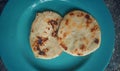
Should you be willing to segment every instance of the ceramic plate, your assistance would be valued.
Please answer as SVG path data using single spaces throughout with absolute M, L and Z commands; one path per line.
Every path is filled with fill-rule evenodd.
M 0 56 L 1 56 L 6 67 L 8 71 L 74 71 L 103 71 L 106 66 L 108 63 L 112 54 L 114 46 L 114 36 L 115 38 L 114 27 L 113 22 L 110 14 L 108 10 L 105 5 L 103 0 L 58 0 L 13 0 L 9 0 L 2 13 L 0 17 Z M 63 52 L 59 57 L 50 60 L 36 59 L 33 54 L 30 46 L 29 39 L 30 32 L 32 21 L 34 20 L 36 12 L 41 12 L 47 10 L 51 10 L 56 12 L 63 16 L 69 11 L 73 10 L 76 9 L 77 9 L 85 11 L 91 14 L 91 15 L 95 17 L 99 24 L 101 29 L 101 44 L 99 49 L 93 53 L 87 56 L 81 57 L 75 57 L 67 54 Z

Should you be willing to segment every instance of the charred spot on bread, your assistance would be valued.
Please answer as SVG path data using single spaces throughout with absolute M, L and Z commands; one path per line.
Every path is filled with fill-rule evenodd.
M 35 45 L 33 48 L 34 51 L 37 51 L 37 47 Z
M 72 12 L 68 15 L 73 16 L 75 14 Z
M 37 39 L 37 44 L 43 45 L 42 44 L 42 38 L 38 36 L 37 35 L 38 41 Z
M 87 13 L 85 16 L 86 19 L 90 19 L 90 17 Z
M 43 45 L 48 39 L 49 38 L 45 38 L 43 37 L 37 36 L 38 39 L 37 42 L 38 45 Z
M 39 46 L 40 45 L 36 46 L 36 48 L 39 52 L 40 49 Z
M 53 37 L 57 37 L 57 31 L 53 31 L 52 34 Z
M 39 47 L 38 42 L 38 40 L 34 41 L 33 45 L 32 43 L 33 50 L 37 50 L 37 47 Z
M 46 48 L 42 50 L 45 52 L 48 52 L 49 50 L 50 49 Z
M 44 51 L 39 50 L 39 55 L 41 55 L 45 56 L 46 55 Z
M 55 20 L 49 20 L 48 23 L 49 24 L 51 25 L 54 30 L 54 28 L 57 24 L 58 25 L 57 21 Z
M 65 44 L 61 43 L 60 44 L 64 50 L 67 50 L 67 46 L 66 48 Z
M 50 30 L 49 26 L 47 29 Z
M 93 32 L 97 30 L 98 29 L 98 25 L 94 25 L 94 26 L 95 27 L 91 28 L 91 32 Z
M 46 55 L 45 51 L 40 49 L 41 48 L 37 47 L 38 52 L 39 50 L 38 54 L 41 55 Z
M 86 47 L 83 43 L 80 48 L 80 50 L 85 51 L 86 49 Z
M 87 21 L 86 22 L 86 23 L 88 27 L 91 22 L 92 24 L 92 20 L 91 17 L 87 14 L 86 13 L 85 17 Z
M 68 25 L 69 24 L 69 20 L 67 19 L 66 18 L 65 24 Z
M 57 40 L 60 41 L 63 39 L 61 37 L 57 37 Z
M 94 41 L 97 45 L 99 43 L 99 39 L 97 38 L 95 38 Z

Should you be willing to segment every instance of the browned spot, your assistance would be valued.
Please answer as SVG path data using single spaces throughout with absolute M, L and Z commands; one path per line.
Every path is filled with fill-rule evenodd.
M 87 13 L 85 16 L 86 19 L 90 19 L 90 17 Z
M 81 53 L 77 53 L 77 55 L 84 55 Z
M 86 49 L 86 47 L 83 43 L 80 48 L 80 50 L 85 51 Z
M 90 18 L 91 19 L 87 19 L 86 24 L 89 24 L 87 25 L 88 27 L 91 22 L 92 24 L 92 19 Z
M 37 44 L 43 46 L 41 45 L 45 45 L 43 44 L 49 39 L 47 38 L 37 36 Z
M 90 23 L 86 23 L 86 27 L 89 27 L 90 25 Z
M 86 27 L 89 27 L 92 22 L 92 21 L 91 17 L 90 19 L 87 19 L 86 23 Z
M 38 46 L 37 49 L 39 51 L 38 54 L 41 55 L 46 56 L 46 55 L 45 51 L 41 50 Z
M 63 39 L 61 37 L 57 37 L 57 40 L 60 41 Z
M 33 49 L 35 48 L 33 47 L 37 47 L 40 46 L 36 43 L 38 43 L 38 40 L 34 41 L 34 43 L 32 45 Z
M 54 30 L 54 28 L 57 24 L 58 25 L 57 21 L 55 20 L 49 20 L 48 23 L 49 24 L 51 25 Z
M 76 49 L 75 48 L 74 53 L 77 53 L 78 51 L 78 49 Z
M 57 21 L 53 20 L 49 20 L 48 23 L 50 23 L 52 25 L 57 25 L 58 24 Z
M 81 11 L 81 16 L 83 16 L 84 15 Z
M 67 33 L 64 33 L 63 36 L 64 39 L 67 35 Z
M 75 52 L 79 50 L 77 49 L 75 49 Z
M 37 45 L 36 48 L 38 51 L 40 50 L 39 45 Z
M 47 54 L 43 51 L 39 50 L 39 55 L 47 56 L 45 55 Z
M 45 52 L 48 52 L 49 50 L 50 49 L 46 48 L 42 50 Z
M 52 34 L 53 37 L 56 37 L 57 35 L 57 31 L 53 31 Z
M 75 14 L 72 12 L 68 15 L 73 16 Z
M 60 44 L 64 50 L 67 50 L 67 46 L 66 48 L 65 44 L 61 43 Z
M 67 19 L 66 18 L 65 24 L 68 25 L 69 24 L 69 20 Z
M 77 13 L 77 17 L 82 17 L 84 14 L 82 12 L 78 14 Z
M 96 37 L 94 41 L 97 45 L 99 43 L 99 39 L 97 38 Z
M 70 35 L 70 31 L 67 30 L 67 32 L 63 33 L 63 38 L 65 38 L 69 33 Z
M 94 25 L 94 26 L 95 27 L 91 28 L 91 32 L 93 32 L 97 30 L 98 29 L 98 25 Z
M 33 47 L 33 50 L 36 51 L 37 51 L 37 47 Z
M 86 23 L 86 27 L 89 27 L 90 23 L 92 23 L 92 19 L 91 18 L 87 13 L 85 16 L 86 20 L 87 19 Z
M 60 19 L 56 18 L 56 22 L 57 21 Z
M 80 13 L 79 15 L 78 13 L 77 17 L 81 17 Z
M 50 30 L 49 26 L 47 29 Z

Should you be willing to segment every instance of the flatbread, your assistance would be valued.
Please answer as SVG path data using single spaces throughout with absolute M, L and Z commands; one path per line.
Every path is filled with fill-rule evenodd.
M 57 35 L 59 24 L 60 20 L 61 22 L 62 17 L 56 13 L 51 11 L 46 11 L 42 13 L 38 13 L 37 12 L 36 17 L 33 23 L 31 28 L 30 39 L 30 44 L 33 52 L 35 56 L 35 57 L 45 59 L 49 59 L 57 57 L 62 51 L 59 44 L 58 45 L 57 39 Z
M 65 15 L 65 16 L 61 22 L 60 25 L 58 33 L 58 39 L 59 43 L 62 47 L 63 50 L 69 54 L 73 55 L 74 56 L 84 56 L 89 54 L 93 52 L 97 49 L 99 48 L 101 41 L 101 35 L 100 28 L 97 21 L 89 14 L 82 11 L 77 10 L 73 10 L 75 11 L 72 11 Z

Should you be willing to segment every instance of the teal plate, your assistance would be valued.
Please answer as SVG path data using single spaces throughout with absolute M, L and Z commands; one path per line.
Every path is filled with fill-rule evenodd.
M 0 17 L 0 55 L 2 58 L 5 65 L 8 70 L 9 71 L 103 71 L 108 63 L 113 52 L 114 44 L 114 39 L 115 35 L 114 30 L 114 25 L 110 14 L 108 10 L 105 5 L 103 0 L 58 0 L 9 0 L 2 13 Z M 93 53 L 87 56 L 81 57 L 75 57 L 67 54 L 63 52 L 60 56 L 54 59 L 49 60 L 37 59 L 34 56 L 30 47 L 29 38 L 32 21 L 33 21 L 35 17 L 35 13 L 47 10 L 51 10 L 56 12 L 63 16 L 69 11 L 73 10 L 75 9 L 79 9 L 85 11 L 89 13 L 96 18 L 99 23 L 101 30 L 101 44 L 99 49 Z

